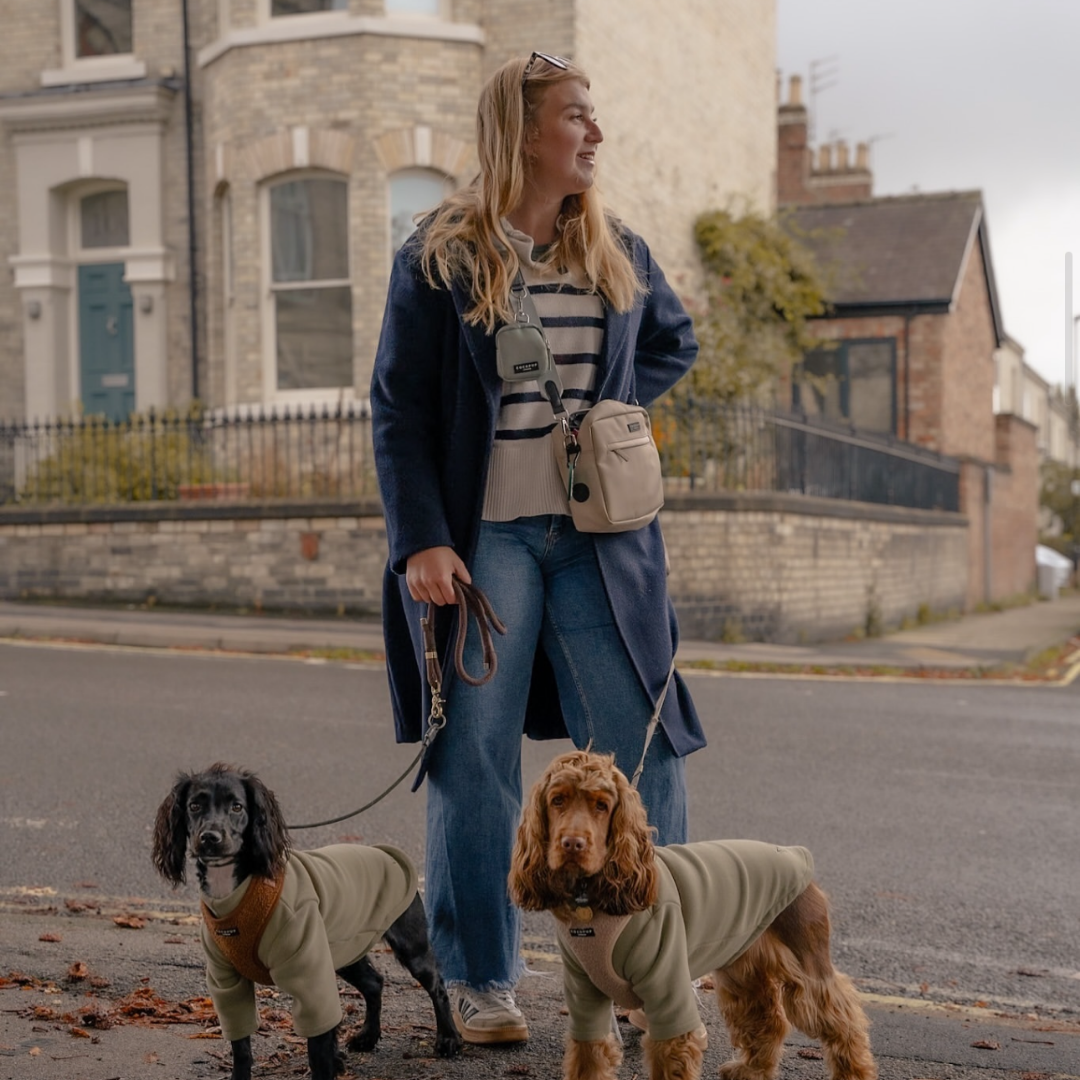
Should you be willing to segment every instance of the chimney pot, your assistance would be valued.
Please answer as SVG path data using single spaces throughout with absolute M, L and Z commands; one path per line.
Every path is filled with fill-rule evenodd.
M 832 169 L 832 148 L 829 144 L 824 144 L 819 147 L 818 154 L 818 171 L 821 173 L 829 173 Z
M 862 142 L 857 145 L 857 153 L 856 167 L 862 171 L 869 171 L 870 165 L 869 161 L 870 147 L 868 143 Z
M 789 105 L 802 105 L 802 77 L 798 75 L 791 75 L 789 82 Z
M 836 145 L 837 157 L 837 171 L 847 171 L 849 167 L 849 156 L 848 147 L 846 143 L 842 141 L 838 141 Z

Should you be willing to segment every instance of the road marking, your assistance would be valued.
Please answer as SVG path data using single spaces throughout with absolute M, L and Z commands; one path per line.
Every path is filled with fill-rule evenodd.
M 6 825 L 13 828 L 40 830 L 50 826 L 65 829 L 74 829 L 79 827 L 79 821 L 62 819 L 50 820 L 46 818 L 0 817 L 0 825 Z

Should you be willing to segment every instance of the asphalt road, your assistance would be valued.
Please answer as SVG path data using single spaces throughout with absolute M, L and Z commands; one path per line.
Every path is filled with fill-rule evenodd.
M 915 1003 L 945 1005 L 968 1026 L 988 1009 L 1012 1013 L 1024 1027 L 1013 1048 L 1019 1067 L 1043 1067 L 1032 1031 L 1080 1022 L 1080 931 L 1077 924 L 1080 733 L 1080 692 L 1056 689 L 952 683 L 835 682 L 689 675 L 711 744 L 689 760 L 693 838 L 745 836 L 807 846 L 814 852 L 820 880 L 833 897 L 836 960 L 877 1003 L 876 1030 L 895 1046 L 927 1046 L 936 1017 Z M 190 911 L 196 895 L 190 887 L 175 893 L 156 878 L 148 856 L 153 815 L 177 772 L 225 759 L 256 770 L 276 792 L 291 821 L 308 821 L 348 810 L 385 788 L 411 761 L 413 748 L 393 744 L 383 669 L 277 660 L 0 644 L 0 910 L 15 911 L 30 897 L 80 898 L 119 908 L 139 897 L 153 907 Z M 398 844 L 422 862 L 424 796 L 410 794 L 405 785 L 358 820 L 300 835 L 304 847 L 346 838 Z M 525 744 L 523 770 L 528 783 L 565 744 Z M 551 948 L 546 916 L 526 923 L 530 949 Z M 189 983 L 198 958 L 176 963 L 178 985 Z M 954 1049 L 926 1059 L 961 1064 Z M 909 1076 L 961 1076 L 969 1073 L 909 1072 Z M 1066 1075 L 1057 1058 L 1044 1075 Z M 966 1027 L 957 1046 L 971 1046 Z M 0 975 L 8 969 L 0 942 Z

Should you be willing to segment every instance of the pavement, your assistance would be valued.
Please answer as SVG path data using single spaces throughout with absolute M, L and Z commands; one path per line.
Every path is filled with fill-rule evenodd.
M 229 1049 L 216 1033 L 207 1008 L 194 909 L 144 904 L 133 913 L 93 904 L 56 906 L 46 897 L 28 895 L 0 905 L 0 1080 L 131 1080 L 223 1077 L 229 1073 Z M 869 640 L 796 646 L 686 641 L 678 652 L 682 665 L 788 666 L 844 672 L 882 667 L 945 673 L 1023 666 L 1042 653 L 1071 642 L 1072 654 L 1060 665 L 1059 685 L 1080 675 L 1080 594 L 1067 594 L 1053 601 L 941 622 Z M 1080 1016 L 953 1006 L 876 994 L 863 989 L 882 1080 L 1080 1080 Z M 265 654 L 312 653 L 379 662 L 383 646 L 378 623 L 364 621 L 0 602 L 0 638 L 145 648 L 182 648 Z M 386 955 L 374 957 L 387 979 L 382 1041 L 373 1053 L 350 1055 L 348 1076 L 381 1080 L 494 1080 L 508 1076 L 557 1077 L 566 1023 L 556 956 L 546 935 L 527 938 L 527 960 L 535 975 L 521 980 L 518 996 L 532 1030 L 527 1044 L 511 1047 L 470 1047 L 449 1063 L 431 1056 L 433 1024 L 426 996 Z M 255 1041 L 256 1077 L 306 1076 L 304 1044 L 290 1033 L 287 1004 L 268 990 L 263 1000 L 263 1025 Z M 778 1080 L 824 1080 L 824 1064 L 814 1041 L 792 1032 Z M 703 1076 L 714 1076 L 731 1051 L 714 1003 L 701 1007 L 710 1038 Z M 624 1022 L 625 1060 L 620 1075 L 626 1078 L 645 1076 L 639 1036 Z
M 968 615 L 868 639 L 800 645 L 757 643 L 730 644 L 690 640 L 681 642 L 677 662 L 689 665 L 723 664 L 836 668 L 977 669 L 1024 665 L 1042 653 L 1080 635 L 1080 591 L 1002 611 Z M 265 654 L 320 653 L 330 656 L 336 651 L 376 661 L 383 657 L 382 626 L 375 620 L 186 611 L 138 606 L 94 607 L 39 603 L 0 602 L 0 638 L 65 641 L 152 648 L 182 648 Z

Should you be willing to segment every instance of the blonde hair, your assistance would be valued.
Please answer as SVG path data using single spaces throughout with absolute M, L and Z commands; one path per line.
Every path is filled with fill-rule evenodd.
M 523 86 L 527 57 L 508 61 L 493 74 L 481 91 L 477 112 L 477 138 L 480 172 L 471 183 L 445 199 L 423 224 L 422 262 L 428 282 L 434 287 L 459 282 L 468 285 L 474 305 L 465 312 L 465 320 L 492 333 L 498 323 L 514 321 L 508 294 L 521 264 L 500 222 L 520 204 L 527 177 L 525 136 L 545 93 L 554 84 L 573 79 L 590 86 L 587 75 L 573 63 L 563 70 L 537 57 Z M 564 199 L 557 237 L 544 260 L 579 274 L 591 288 L 621 313 L 629 310 L 644 290 L 614 220 L 607 215 L 595 186 Z

